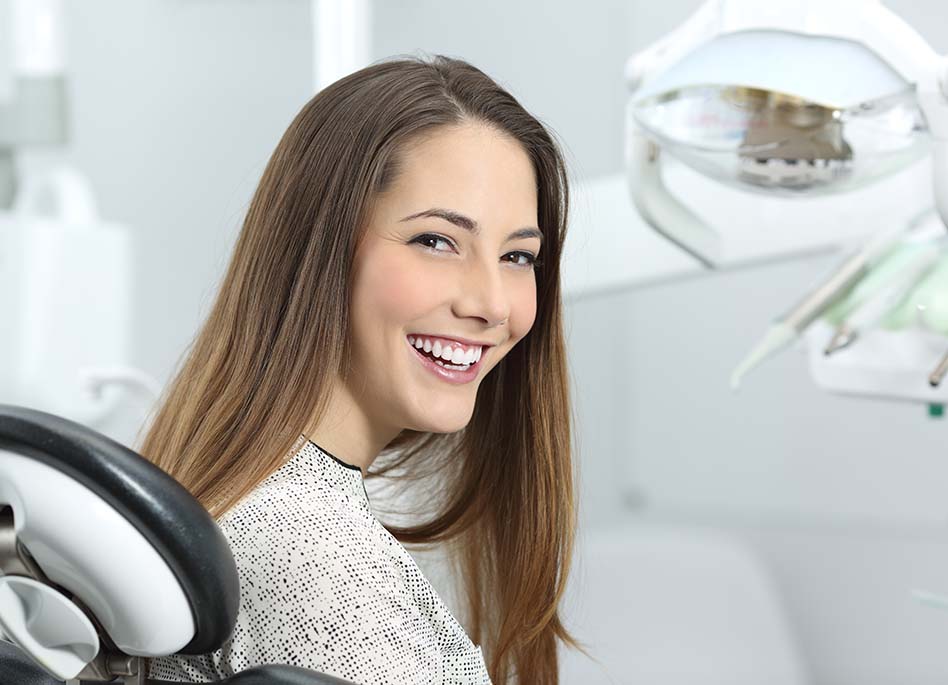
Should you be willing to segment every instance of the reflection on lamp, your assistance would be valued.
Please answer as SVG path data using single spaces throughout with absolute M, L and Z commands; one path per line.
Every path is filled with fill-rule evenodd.
M 711 40 L 668 71 L 632 103 L 632 116 L 645 133 L 677 158 L 703 174 L 742 189 L 781 195 L 795 194 L 805 190 L 810 195 L 854 189 L 897 172 L 928 153 L 927 124 L 918 106 L 914 87 L 882 64 L 864 47 L 851 41 L 815 39 L 777 31 L 747 31 Z M 741 51 L 747 61 L 757 61 L 753 51 L 765 43 L 772 51 L 778 43 L 798 61 L 847 59 L 847 65 L 855 62 L 864 69 L 865 86 L 829 97 L 829 83 L 801 85 L 796 76 L 789 80 L 767 76 L 779 86 L 802 88 L 807 92 L 789 92 L 762 86 L 759 65 L 734 69 L 734 52 Z M 819 54 L 797 59 L 797 51 L 815 51 Z M 822 81 L 836 80 L 849 74 L 837 72 Z M 713 77 L 729 83 L 711 83 Z M 871 98 L 852 101 L 852 97 Z

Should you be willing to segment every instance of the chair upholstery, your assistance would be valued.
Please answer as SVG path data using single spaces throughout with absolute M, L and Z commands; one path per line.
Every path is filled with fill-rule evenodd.
M 107 501 L 129 521 L 163 557 L 189 600 L 196 628 L 192 640 L 178 651 L 185 654 L 200 654 L 213 651 L 229 636 L 235 623 L 239 601 L 239 583 L 235 564 L 226 540 L 209 514 L 177 481 L 127 447 L 89 428 L 61 417 L 25 407 L 0 404 L 0 448 L 29 456 L 68 475 Z
M 63 681 L 55 679 L 16 646 L 0 639 L 0 684 L 5 685 L 63 685 Z
M 21 489 L 9 488 L 12 499 L 23 500 L 31 479 L 24 477 L 42 464 L 45 477 L 50 480 L 68 476 L 67 490 L 78 495 L 91 491 L 107 504 L 106 510 L 118 512 L 132 527 L 122 523 L 126 543 L 143 538 L 161 555 L 154 557 L 156 563 L 166 562 L 186 595 L 194 620 L 194 637 L 179 653 L 202 654 L 216 650 L 229 637 L 235 625 L 239 599 L 237 569 L 227 541 L 209 514 L 179 483 L 132 450 L 87 427 L 58 416 L 23 407 L 0 404 L 0 464 L 7 486 L 18 481 Z M 229 685 L 355 685 L 347 681 L 295 666 L 271 664 L 245 670 L 219 682 Z M 63 685 L 18 646 L 0 639 L 0 685 Z M 164 685 L 164 681 L 146 681 L 151 685 Z M 61 522 L 61 514 L 56 513 L 53 523 Z M 62 545 L 72 538 L 60 535 Z M 3 501 L 0 505 L 14 506 L 12 502 Z

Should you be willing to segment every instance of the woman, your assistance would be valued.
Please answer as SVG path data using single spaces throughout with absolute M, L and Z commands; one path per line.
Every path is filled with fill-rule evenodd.
M 212 310 L 161 403 L 139 450 L 182 483 L 216 516 L 235 553 L 241 584 L 240 612 L 232 639 L 213 655 L 152 659 L 149 677 L 209 682 L 261 663 L 290 663 L 362 683 L 557 683 L 557 640 L 573 644 L 557 613 L 571 556 L 574 518 L 567 375 L 558 273 L 568 206 L 566 170 L 559 150 L 544 127 L 488 76 L 463 61 L 439 57 L 384 61 L 347 76 L 316 95 L 293 120 L 264 171 Z M 374 464 L 376 474 L 432 474 L 435 484 L 420 494 L 433 511 L 410 525 L 383 527 L 371 514 L 362 478 Z M 460 572 L 469 634 L 457 623 L 400 543 L 449 543 Z

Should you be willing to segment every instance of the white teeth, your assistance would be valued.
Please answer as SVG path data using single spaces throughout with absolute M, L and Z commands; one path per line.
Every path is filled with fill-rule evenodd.
M 444 345 L 438 340 L 433 341 L 419 337 L 408 336 L 409 343 L 416 348 L 444 360 L 445 366 L 456 365 L 473 365 L 480 360 L 484 349 L 481 345 L 465 349 L 461 346 Z

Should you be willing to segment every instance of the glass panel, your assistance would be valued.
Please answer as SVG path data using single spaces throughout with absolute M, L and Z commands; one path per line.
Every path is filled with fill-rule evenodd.
M 632 115 L 639 126 L 669 152 L 693 168 L 713 178 L 738 187 L 772 194 L 825 193 L 860 187 L 903 168 L 926 154 L 928 143 L 927 127 L 912 86 L 892 95 L 844 109 L 833 108 L 782 93 L 754 88 L 709 85 L 684 88 L 646 98 L 632 105 Z

